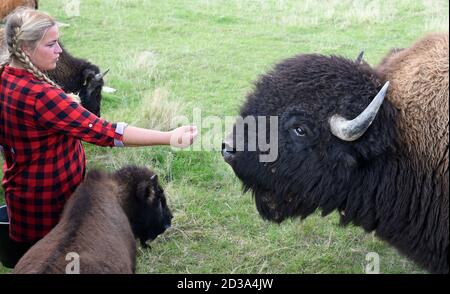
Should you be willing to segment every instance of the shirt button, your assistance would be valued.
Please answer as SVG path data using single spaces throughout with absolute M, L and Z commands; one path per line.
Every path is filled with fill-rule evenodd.
M 89 124 L 89 128 L 92 128 L 93 124 Z

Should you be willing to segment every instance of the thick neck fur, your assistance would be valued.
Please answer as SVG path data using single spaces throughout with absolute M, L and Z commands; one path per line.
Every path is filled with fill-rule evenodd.
M 132 231 L 123 212 L 122 206 L 125 201 L 117 195 L 123 195 L 116 181 L 109 175 L 96 171 L 89 173 L 85 181 L 78 188 L 66 204 L 59 223 L 42 241 L 38 243 L 40 247 L 29 254 L 33 255 L 40 254 L 41 264 L 36 265 L 30 264 L 30 256 L 24 261 L 19 270 L 25 272 L 53 273 L 60 272 L 66 265 L 64 258 L 68 251 L 81 253 L 86 260 L 82 265 L 82 271 L 86 273 L 93 272 L 133 272 L 135 268 L 135 258 L 136 246 Z M 106 265 L 94 265 L 88 262 L 92 258 L 104 258 L 109 254 L 118 254 L 119 251 L 121 260 L 119 264 L 113 263 Z M 100 252 L 96 251 L 98 239 L 107 247 Z M 85 251 L 85 248 L 91 248 L 92 252 Z M 44 254 L 39 251 L 43 250 L 50 251 Z M 111 251 L 108 246 L 115 246 Z
M 448 164 L 447 168 L 447 180 L 441 177 L 440 168 L 444 168 L 445 163 L 434 171 L 428 171 L 413 161 L 394 154 L 388 158 L 381 158 L 370 164 L 370 169 L 358 171 L 360 177 L 354 177 L 349 184 L 348 193 L 334 196 L 343 197 L 341 201 L 332 200 L 340 206 L 333 207 L 341 212 L 341 223 L 346 224 L 352 222 L 369 232 L 375 230 L 376 235 L 395 247 L 431 272 L 448 272 L 448 224 L 438 223 L 445 213 L 445 201 L 448 201 Z

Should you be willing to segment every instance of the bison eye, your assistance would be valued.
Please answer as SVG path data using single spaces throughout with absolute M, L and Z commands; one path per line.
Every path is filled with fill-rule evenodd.
M 294 129 L 294 134 L 295 132 L 296 136 L 301 137 L 306 136 L 306 132 L 303 128 L 299 127 L 298 127 Z

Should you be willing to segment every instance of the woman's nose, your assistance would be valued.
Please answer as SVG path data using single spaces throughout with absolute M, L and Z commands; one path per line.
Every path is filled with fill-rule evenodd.
M 59 44 L 60 43 L 56 43 L 56 49 L 55 53 L 59 54 L 62 53 L 62 49 Z

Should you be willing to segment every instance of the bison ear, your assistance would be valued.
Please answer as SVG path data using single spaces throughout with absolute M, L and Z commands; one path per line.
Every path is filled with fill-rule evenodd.
M 146 181 L 142 181 L 138 184 L 136 192 L 136 197 L 141 200 L 145 201 L 147 199 L 153 200 L 154 196 L 153 189 L 150 182 Z

